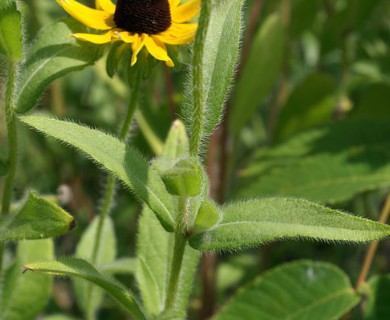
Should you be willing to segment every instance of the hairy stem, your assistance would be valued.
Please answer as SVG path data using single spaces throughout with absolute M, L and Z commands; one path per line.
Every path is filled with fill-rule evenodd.
M 8 140 L 8 173 L 6 178 L 5 183 L 2 200 L 2 204 L 1 215 L 7 214 L 9 212 L 12 196 L 12 191 L 16 172 L 17 156 L 17 138 L 16 119 L 14 111 L 14 101 L 13 97 L 14 93 L 17 68 L 16 63 L 10 62 L 8 70 L 8 75 L 6 91 L 6 97 L 5 110 L 7 130 Z
M 103 227 L 105 219 L 109 214 L 112 208 L 115 196 L 116 184 L 116 179 L 113 175 L 109 175 L 107 179 L 107 183 L 103 197 L 103 202 L 101 211 L 99 215 L 98 225 L 93 246 L 92 257 L 92 263 L 96 265 L 102 236 Z M 128 106 L 126 111 L 125 118 L 122 124 L 118 134 L 118 140 L 125 141 L 129 133 L 131 125 L 135 112 L 137 108 L 138 99 L 140 88 L 140 76 L 137 76 L 134 85 Z M 87 317 L 89 319 L 94 319 L 93 310 L 91 310 L 91 298 L 92 286 L 89 286 L 88 290 Z
M 187 198 L 183 196 L 179 197 L 178 212 L 178 217 L 177 224 L 175 232 L 175 241 L 171 267 L 170 271 L 168 287 L 167 296 L 165 307 L 167 309 L 174 307 L 176 301 L 181 271 L 187 240 L 185 233 L 187 222 Z
M 17 132 L 16 119 L 14 111 L 14 98 L 15 84 L 17 73 L 17 62 L 10 62 L 8 67 L 7 82 L 5 98 L 5 111 L 8 142 L 8 156 L 7 160 L 8 164 L 8 171 L 5 180 L 2 198 L 2 205 L 0 213 L 0 218 L 9 212 L 11 204 L 13 187 L 16 173 L 17 161 Z M 0 242 L 0 274 L 2 270 L 3 260 L 4 245 Z
M 199 156 L 203 134 L 205 118 L 205 108 L 206 98 L 204 94 L 203 71 L 203 60 L 205 48 L 205 41 L 208 29 L 211 13 L 211 7 L 212 5 L 211 0 L 202 0 L 202 4 L 197 31 L 194 44 L 194 51 L 192 61 L 192 87 L 193 92 L 192 96 L 193 100 L 193 110 L 191 122 L 190 152 L 192 156 Z
M 103 199 L 102 209 L 99 215 L 99 220 L 94 246 L 92 258 L 92 262 L 96 263 L 97 256 L 100 244 L 102 230 L 105 218 L 109 213 L 111 209 L 114 200 L 115 192 L 116 179 L 112 174 L 108 178 L 106 187 Z M 138 98 L 139 94 L 140 82 L 140 78 L 139 75 L 135 82 L 133 90 L 130 99 L 128 107 L 126 112 L 124 121 L 119 131 L 118 139 L 122 141 L 126 140 L 130 129 L 132 120 L 137 107 Z

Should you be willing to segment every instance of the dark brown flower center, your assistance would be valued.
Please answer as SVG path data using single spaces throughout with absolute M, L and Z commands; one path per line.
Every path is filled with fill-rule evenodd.
M 115 9 L 114 20 L 117 27 L 133 33 L 157 34 L 166 30 L 171 26 L 171 15 L 168 0 L 117 0 L 116 11 Z

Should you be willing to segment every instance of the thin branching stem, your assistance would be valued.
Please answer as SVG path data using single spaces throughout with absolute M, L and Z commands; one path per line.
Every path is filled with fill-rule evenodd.
M 2 205 L 0 213 L 0 218 L 9 212 L 11 204 L 12 196 L 17 164 L 17 131 L 16 118 L 14 110 L 14 95 L 17 72 L 17 62 L 9 62 L 7 78 L 7 82 L 5 98 L 5 109 L 8 144 L 8 156 L 7 160 L 8 164 L 8 171 L 6 176 L 2 198 Z M 4 246 L 0 242 L 0 274 L 2 270 Z
M 98 252 L 100 245 L 101 236 L 104 220 L 111 210 L 114 199 L 115 193 L 116 178 L 112 175 L 109 175 L 105 191 L 103 198 L 103 202 L 101 211 L 99 215 L 99 219 L 97 231 L 94 246 L 92 258 L 92 262 L 96 263 Z M 126 113 L 124 121 L 119 131 L 118 139 L 122 141 L 126 140 L 129 133 L 132 121 L 137 107 L 140 85 L 140 77 L 138 77 L 135 82 Z
M 358 290 L 363 283 L 365 283 L 367 277 L 375 256 L 377 249 L 378 245 L 378 241 L 376 240 L 371 242 L 369 246 L 363 263 L 360 272 L 358 279 L 355 286 L 355 290 L 358 291 Z M 389 194 L 386 199 L 385 203 L 383 207 L 379 218 L 379 222 L 382 223 L 386 223 L 389 217 L 390 211 L 390 194 Z
M 108 175 L 107 182 L 103 198 L 102 208 L 99 217 L 97 229 L 93 246 L 92 257 L 92 263 L 96 265 L 102 237 L 104 221 L 109 214 L 113 206 L 114 201 L 115 197 L 116 183 L 116 178 L 112 175 Z M 126 111 L 125 118 L 122 124 L 118 134 L 118 140 L 125 141 L 129 134 L 129 133 L 134 115 L 137 108 L 140 86 L 141 79 L 138 74 L 135 81 L 129 103 Z M 91 311 L 91 302 L 92 294 L 91 296 L 92 286 L 89 286 L 88 292 L 87 315 L 88 319 L 93 319 L 92 309 Z

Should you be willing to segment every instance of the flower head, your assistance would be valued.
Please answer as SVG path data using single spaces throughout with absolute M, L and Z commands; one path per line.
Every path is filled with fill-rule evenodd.
M 166 44 L 171 45 L 177 45 L 186 44 L 192 41 L 197 28 L 197 23 L 189 23 L 198 13 L 200 9 L 200 0 L 191 0 L 181 5 L 181 0 L 117 0 L 116 6 L 109 0 L 96 0 L 96 9 L 90 8 L 74 0 L 56 0 L 68 14 L 86 26 L 94 29 L 106 31 L 101 34 L 78 33 L 72 34 L 75 38 L 97 44 L 103 44 L 118 41 L 122 41 L 130 44 L 133 52 L 131 62 L 132 67 L 137 61 L 137 56 L 141 49 L 145 47 L 150 54 L 158 60 L 165 61 L 166 65 L 171 67 L 174 65 L 172 60 L 168 55 Z

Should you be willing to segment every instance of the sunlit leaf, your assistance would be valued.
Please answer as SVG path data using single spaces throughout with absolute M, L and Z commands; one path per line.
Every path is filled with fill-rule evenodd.
M 290 238 L 309 238 L 319 240 L 330 240 L 354 242 L 363 242 L 386 237 L 390 235 L 390 226 L 382 224 L 318 205 L 305 200 L 288 198 L 262 198 L 223 206 L 223 219 L 221 223 L 210 230 L 194 235 L 190 240 L 190 244 L 195 248 L 202 250 L 229 250 L 257 246 L 274 240 Z
M 23 47 L 22 28 L 21 15 L 17 8 L 16 1 L 14 0 L 2 0 L 0 4 L 0 53 L 4 54 L 8 59 L 16 61 L 21 59 L 23 55 Z
M 25 266 L 25 271 L 33 271 L 53 275 L 78 277 L 86 280 L 102 288 L 112 296 L 121 306 L 124 310 L 136 319 L 146 319 L 137 302 L 130 291 L 118 282 L 102 275 L 91 265 L 85 260 L 73 258 L 65 258 L 60 260 L 54 261 L 30 263 Z
M 32 109 L 36 104 L 47 86 L 54 80 L 72 71 L 80 70 L 92 64 L 101 57 L 101 46 L 93 46 L 86 43 L 81 43 L 69 35 L 73 33 L 83 31 L 83 27 L 73 20 L 65 20 L 46 27 L 39 33 L 36 40 L 28 52 L 18 83 L 15 101 L 17 113 L 25 113 Z
M 74 218 L 67 213 L 61 208 L 55 204 L 43 198 L 38 197 L 35 193 L 30 193 L 27 199 L 20 209 L 17 213 L 8 217 L 4 222 L 0 224 L 0 241 L 6 241 L 23 239 L 27 239 L 31 240 L 36 239 L 42 239 L 62 235 L 75 227 L 75 223 Z
M 92 129 L 73 123 L 54 119 L 42 116 L 24 116 L 19 118 L 27 124 L 46 134 L 69 144 L 89 155 L 91 158 L 114 174 L 136 193 L 156 214 L 166 230 L 172 231 L 174 224 L 172 214 L 174 212 L 172 199 L 158 174 L 152 169 L 144 158 L 140 155 L 138 151 L 115 138 L 100 131 Z

